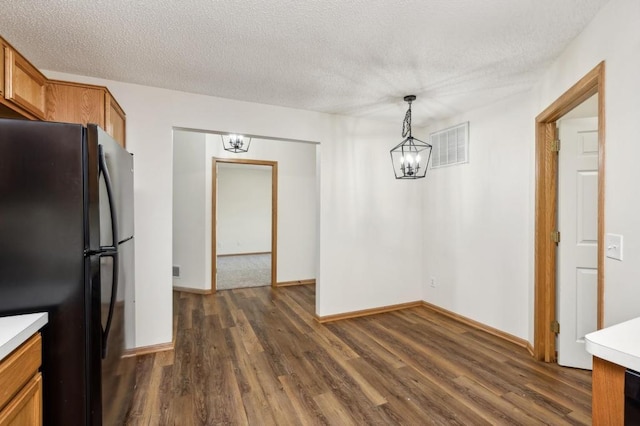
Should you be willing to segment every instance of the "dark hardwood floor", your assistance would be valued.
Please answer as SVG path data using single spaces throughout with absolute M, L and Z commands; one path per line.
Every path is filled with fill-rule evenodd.
M 315 287 L 308 285 L 273 290 L 269 287 L 221 291 L 212 295 L 174 293 L 176 351 L 140 356 L 137 362 L 137 387 L 128 421 L 131 425 L 405 425 L 449 424 L 472 425 L 490 424 L 555 425 L 591 423 L 591 373 L 535 362 L 524 349 L 449 319 L 422 307 L 320 325 L 313 319 Z

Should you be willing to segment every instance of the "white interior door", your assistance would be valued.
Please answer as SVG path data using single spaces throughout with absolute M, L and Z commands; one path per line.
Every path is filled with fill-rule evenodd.
M 597 329 L 597 254 L 598 236 L 597 229 L 598 207 L 598 145 L 597 118 L 564 119 L 558 122 L 561 147 L 559 154 L 558 207 L 558 221 L 561 239 L 558 249 L 557 298 L 557 317 L 560 324 L 560 332 L 557 339 L 558 365 L 587 369 L 592 369 L 592 357 L 585 349 L 584 336 Z

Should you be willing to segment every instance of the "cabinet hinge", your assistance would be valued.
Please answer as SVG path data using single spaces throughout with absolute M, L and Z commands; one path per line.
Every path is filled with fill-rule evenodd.
M 560 232 L 558 231 L 552 231 L 551 234 L 551 238 L 553 242 L 558 243 L 560 242 Z
M 555 320 L 551 322 L 551 331 L 556 334 L 559 334 L 560 332 L 560 325 L 558 321 Z
M 561 144 L 559 139 L 557 139 L 551 142 L 551 151 L 554 152 L 559 152 L 560 150 L 560 146 Z

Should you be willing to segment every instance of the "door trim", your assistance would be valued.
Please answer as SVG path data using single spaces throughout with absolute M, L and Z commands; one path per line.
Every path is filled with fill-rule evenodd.
M 277 271 L 277 212 L 278 176 L 278 163 L 275 161 L 239 159 L 224 159 L 212 157 L 212 164 L 212 237 L 211 250 L 212 256 L 211 260 L 212 264 L 211 271 L 211 288 L 213 292 L 217 292 L 216 281 L 217 259 L 217 194 L 218 190 L 217 185 L 218 163 L 225 163 L 272 166 L 272 210 L 271 233 L 271 288 L 276 287 Z
M 597 259 L 598 268 L 597 281 L 597 327 L 602 329 L 604 321 L 604 239 L 605 193 L 604 189 L 605 177 L 605 63 L 603 60 L 594 68 L 536 117 L 536 153 L 535 226 L 534 284 L 535 288 L 534 315 L 534 358 L 547 362 L 556 362 L 555 334 L 551 329 L 551 322 L 556 320 L 556 258 L 557 246 L 551 239 L 551 232 L 556 230 L 557 222 L 558 156 L 551 149 L 551 143 L 556 139 L 556 121 L 594 94 L 598 93 L 598 216 L 597 229 L 599 241 Z

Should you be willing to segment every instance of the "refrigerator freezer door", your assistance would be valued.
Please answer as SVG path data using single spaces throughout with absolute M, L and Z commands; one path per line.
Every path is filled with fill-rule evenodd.
M 88 125 L 90 140 L 96 140 L 102 147 L 111 178 L 115 202 L 118 225 L 118 243 L 134 236 L 133 201 L 133 157 L 107 134 L 101 129 L 94 125 Z M 106 188 L 102 175 L 100 181 L 100 218 L 101 222 L 100 239 L 100 245 L 104 246 L 115 244 L 111 239 L 111 224 L 109 218 L 109 206 L 107 200 Z

